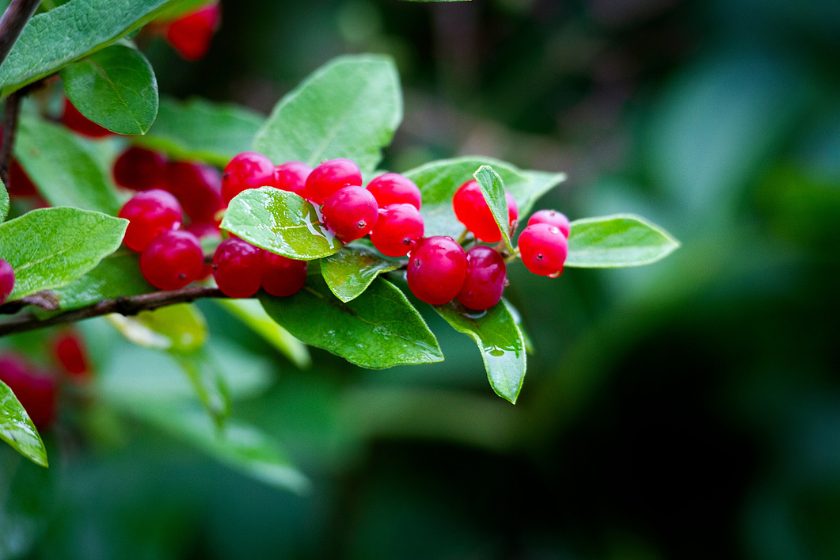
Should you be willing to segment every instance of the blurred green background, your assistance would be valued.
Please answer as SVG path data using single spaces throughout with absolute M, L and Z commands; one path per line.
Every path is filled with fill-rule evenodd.
M 474 154 L 498 157 L 523 168 L 568 172 L 570 180 L 541 201 L 576 218 L 618 212 L 636 212 L 665 227 L 684 244 L 673 256 L 650 267 L 614 271 L 568 270 L 558 281 L 532 276 L 519 265 L 512 267 L 507 295 L 519 310 L 536 349 L 516 407 L 492 395 L 475 345 L 432 314 L 425 314 L 447 358 L 442 364 L 368 372 L 315 349 L 311 369 L 298 369 L 211 303 L 203 303 L 214 348 L 246 354 L 252 379 L 237 393 L 232 414 L 275 436 L 313 485 L 299 496 L 236 473 L 170 436 L 104 409 L 81 414 L 66 404 L 62 423 L 48 437 L 52 469 L 40 471 L 4 447 L 0 452 L 0 557 L 43 559 L 452 559 L 569 560 L 746 559 L 840 559 L 840 255 L 840 4 L 834 0 L 487 0 L 446 4 L 409 3 L 396 0 L 223 1 L 223 24 L 206 59 L 185 63 L 160 39 L 146 46 L 164 93 L 239 103 L 264 112 L 311 71 L 341 52 L 385 52 L 397 59 L 405 91 L 406 116 L 382 167 L 400 172 L 439 157 Z M 129 376 L 144 363 L 143 351 L 106 338 L 112 333 L 95 321 L 83 327 L 97 364 Z

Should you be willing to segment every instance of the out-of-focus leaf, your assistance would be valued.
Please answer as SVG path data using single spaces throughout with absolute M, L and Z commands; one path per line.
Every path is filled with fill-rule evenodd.
M 381 159 L 381 149 L 388 145 L 402 118 L 402 99 L 399 78 L 393 62 L 390 58 L 376 55 L 356 55 L 336 58 L 318 70 L 280 101 L 254 141 L 254 149 L 266 155 L 277 164 L 293 160 L 305 162 L 313 168 L 325 159 L 348 158 L 354 161 L 363 172 L 372 173 Z
M 121 249 L 106 257 L 92 270 L 73 282 L 52 291 L 57 296 L 61 310 L 71 310 L 86 306 L 104 300 L 113 299 L 123 296 L 131 296 L 154 292 L 155 288 L 145 281 L 139 267 L 139 260 L 137 254 L 125 249 Z
M 346 304 L 334 296 L 320 276 L 309 276 L 303 289 L 292 297 L 278 298 L 262 294 L 260 300 L 268 315 L 303 342 L 330 351 L 361 367 L 380 369 L 398 365 L 440 362 L 444 358 L 435 338 L 418 312 L 414 309 L 401 291 L 380 277 L 361 295 Z
M 22 455 L 38 465 L 46 468 L 48 464 L 46 449 L 37 430 L 23 407 L 10 389 L 4 382 L 0 381 L 0 438 L 6 442 Z
M 343 302 L 348 302 L 362 294 L 373 281 L 381 274 L 399 268 L 399 262 L 385 259 L 378 253 L 364 247 L 350 246 L 329 257 L 320 260 L 322 275 L 331 291 Z
M 222 426 L 230 413 L 230 396 L 226 385 L 217 365 L 210 355 L 202 350 L 197 350 L 190 353 L 172 353 L 188 377 L 202 405 L 214 420 L 217 425 Z
M 107 316 L 109 320 L 126 339 L 138 345 L 183 354 L 194 352 L 202 347 L 207 337 L 207 327 L 205 319 L 199 310 L 193 305 L 184 303 L 165 307 L 151 311 L 143 311 L 134 316 L 130 317 L 114 314 Z
M 482 166 L 475 172 L 474 176 L 480 187 L 483 195 L 500 230 L 503 240 L 512 254 L 513 250 L 509 234 L 510 226 L 507 201 L 505 193 L 505 186 L 500 176 L 489 166 Z
M 665 231 L 637 216 L 626 214 L 617 215 L 572 221 L 569 239 L 569 251 L 565 266 L 570 267 L 599 268 L 613 268 L 639 266 L 653 263 L 665 257 L 681 245 Z

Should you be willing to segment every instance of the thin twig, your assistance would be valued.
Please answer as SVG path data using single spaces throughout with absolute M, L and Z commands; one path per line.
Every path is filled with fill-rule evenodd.
M 20 90 L 10 94 L 6 99 L 3 129 L 2 144 L 0 144 L 0 177 L 7 189 L 11 189 L 9 172 L 17 129 L 20 106 Z
M 4 62 L 12 48 L 18 39 L 26 24 L 35 12 L 40 4 L 40 0 L 12 0 L 0 20 L 0 66 Z

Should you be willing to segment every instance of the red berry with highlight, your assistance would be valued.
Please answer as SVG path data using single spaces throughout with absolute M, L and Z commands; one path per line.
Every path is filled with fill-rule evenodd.
M 169 231 L 158 236 L 152 240 L 141 254 L 140 259 L 140 268 L 143 275 L 150 284 L 162 290 L 176 290 L 182 288 L 199 278 L 203 270 L 204 260 L 202 249 L 198 240 L 194 235 L 186 231 Z
M 120 210 L 118 216 L 130 221 L 123 242 L 129 248 L 140 253 L 158 235 L 166 231 L 173 230 L 180 227 L 183 219 L 183 213 L 180 205 L 173 195 L 163 190 L 155 189 L 137 194 L 124 204 Z
M 245 152 L 239 154 L 232 159 L 224 169 L 222 181 L 222 197 L 226 205 L 233 198 L 244 190 L 274 185 L 274 164 L 265 156 L 255 152 Z
M 361 186 L 363 182 L 361 172 L 354 162 L 348 159 L 340 158 L 324 162 L 313 170 L 306 179 L 305 198 L 317 204 L 323 204 L 332 195 L 342 188 L 349 186 Z
M 214 276 L 219 289 L 226 295 L 233 298 L 245 298 L 253 296 L 260 289 L 264 260 L 264 251 L 243 240 L 236 238 L 229 238 L 221 243 L 216 250 L 212 262 Z
M 272 296 L 283 297 L 294 295 L 304 286 L 306 280 L 307 262 L 291 259 L 266 251 L 261 283 L 264 290 Z
M 567 217 L 558 211 L 545 209 L 535 213 L 528 219 L 528 226 L 539 224 L 547 224 L 558 228 L 567 239 L 570 233 L 570 223 Z
M 138 191 L 144 191 L 157 188 L 161 189 L 165 188 L 167 168 L 167 159 L 164 154 L 133 145 L 115 160 L 113 167 L 113 176 L 116 183 L 122 187 Z
M 305 197 L 305 188 L 307 178 L 312 171 L 310 167 L 304 163 L 295 161 L 289 162 L 282 165 L 275 167 L 274 178 L 274 186 L 279 189 L 295 193 L 302 197 Z
M 424 224 L 423 219 L 416 207 L 410 204 L 391 204 L 379 211 L 379 216 L 370 236 L 373 244 L 382 254 L 391 257 L 398 257 L 406 255 L 414 244 L 424 236 Z
M 6 300 L 14 289 L 15 281 L 15 274 L 13 268 L 10 263 L 3 259 L 0 259 L 0 304 L 6 301 Z
M 492 243 L 501 241 L 501 233 L 488 204 L 477 181 L 472 180 L 463 184 L 456 192 L 453 198 L 453 208 L 458 220 L 481 241 Z M 509 203 L 508 216 L 512 215 Z M 515 213 L 518 218 L 518 208 Z
M 65 331 L 58 334 L 52 341 L 52 347 L 54 359 L 63 370 L 71 376 L 80 379 L 85 377 L 91 372 L 90 362 L 80 336 L 72 331 Z
M 440 236 L 434 236 L 422 240 L 412 252 L 409 261 L 407 272 L 408 285 L 413 294 L 422 301 L 435 305 L 445 304 L 455 298 L 461 289 L 466 275 L 466 258 L 462 247 L 450 237 Z
M 465 307 L 472 310 L 481 311 L 494 306 L 501 300 L 506 280 L 506 264 L 503 257 L 494 249 L 486 246 L 475 246 L 466 252 L 467 270 L 465 280 L 457 297 L 458 301 Z
M 176 162 L 169 165 L 167 170 L 166 189 L 178 199 L 185 213 L 194 222 L 200 222 L 217 223 L 221 221 L 220 213 L 224 206 L 221 195 L 221 176 L 217 170 L 211 166 L 205 164 L 189 162 Z
M 393 173 L 386 173 L 374 179 L 368 184 L 367 189 L 373 194 L 377 201 L 380 208 L 395 204 L 410 204 L 419 210 L 421 206 L 421 194 L 419 189 L 416 184 L 407 178 L 399 174 Z
M 171 22 L 166 31 L 166 40 L 176 51 L 183 58 L 189 61 L 194 61 L 203 58 L 208 52 L 212 37 L 220 23 L 221 12 L 219 3 L 213 3 Z
M 356 186 L 349 186 L 341 189 L 327 199 L 322 208 L 322 212 L 325 225 L 333 231 L 339 239 L 346 243 L 360 238 L 371 232 L 377 222 L 378 216 L 378 208 L 375 197 L 364 188 Z
M 93 138 L 100 138 L 112 135 L 112 132 L 88 119 L 80 112 L 76 108 L 69 99 L 65 98 L 63 115 L 62 116 L 62 123 L 68 128 L 80 134 Z
M 520 255 L 523 263 L 533 274 L 555 277 L 562 273 L 568 250 L 568 242 L 559 228 L 548 224 L 534 224 L 525 228 L 520 235 L 518 241 Z
M 54 421 L 56 410 L 56 400 L 57 389 L 55 380 L 44 372 L 38 371 L 35 367 L 22 357 L 15 354 L 7 353 L 0 356 L 0 379 L 10 388 L 26 411 L 32 421 L 38 429 L 48 428 Z

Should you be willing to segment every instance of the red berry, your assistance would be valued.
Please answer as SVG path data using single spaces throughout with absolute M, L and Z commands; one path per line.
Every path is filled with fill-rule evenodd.
M 217 216 L 224 207 L 221 195 L 221 176 L 215 168 L 206 164 L 186 162 L 176 162 L 169 165 L 167 171 L 166 189 L 178 199 L 185 213 L 194 222 L 200 222 L 217 223 L 221 221 Z
M 13 290 L 15 282 L 15 274 L 13 268 L 10 263 L 3 259 L 0 259 L 0 304 L 6 301 Z
M 181 207 L 177 200 L 168 192 L 158 189 L 154 189 L 137 194 L 124 204 L 117 215 L 130 221 L 123 242 L 129 248 L 140 253 L 158 235 L 166 231 L 177 229 L 182 224 L 183 215 Z
M 222 197 L 226 205 L 233 198 L 244 190 L 274 185 L 274 164 L 265 156 L 255 152 L 245 152 L 239 154 L 232 159 L 224 169 L 222 180 Z
M 509 224 L 513 227 L 514 223 L 518 220 L 519 214 L 518 204 L 513 196 L 510 192 L 506 190 L 505 192 L 508 209 L 508 214 Z
M 42 429 L 49 427 L 55 418 L 56 406 L 56 384 L 54 379 L 48 375 L 39 371 L 23 357 L 10 353 L 0 355 L 0 378 L 13 392 L 37 428 Z
M 144 191 L 157 188 L 161 189 L 165 188 L 165 183 L 167 164 L 167 159 L 164 154 L 136 146 L 132 146 L 116 159 L 113 166 L 113 174 L 115 182 L 122 187 L 138 191 Z
M 453 207 L 458 220 L 481 241 L 492 243 L 501 241 L 501 233 L 477 181 L 472 180 L 463 184 L 456 192 L 453 198 Z M 511 212 L 510 204 L 508 201 L 508 212 L 509 222 L 512 215 L 518 216 L 518 207 L 515 211 L 515 214 Z
M 226 295 L 233 298 L 245 298 L 253 296 L 260 289 L 264 259 L 264 251 L 260 248 L 254 246 L 247 242 L 237 238 L 229 238 L 221 243 L 216 250 L 212 262 L 214 276 L 219 289 Z
M 52 341 L 52 347 L 54 358 L 61 368 L 68 374 L 76 378 L 84 378 L 91 371 L 87 354 L 80 338 L 74 331 L 66 331 L 58 334 Z
M 433 236 L 422 240 L 412 252 L 409 261 L 407 272 L 408 285 L 413 294 L 422 301 L 435 305 L 445 304 L 455 298 L 461 289 L 466 275 L 466 258 L 462 247 L 451 238 L 442 236 Z
M 166 31 L 166 40 L 176 51 L 183 58 L 190 61 L 198 60 L 204 57 L 208 52 L 213 34 L 219 27 L 221 12 L 219 3 L 213 3 L 171 22 Z
M 540 210 L 532 215 L 528 221 L 528 226 L 539 224 L 547 224 L 558 228 L 567 239 L 570 233 L 570 223 L 567 217 L 563 214 L 554 210 Z
M 485 246 L 475 246 L 466 252 L 467 270 L 465 280 L 457 297 L 458 301 L 468 309 L 479 311 L 491 308 L 500 301 L 504 290 L 506 279 L 506 265 L 503 257 L 495 249 Z
M 292 161 L 276 167 L 274 173 L 274 186 L 279 189 L 295 193 L 303 197 L 305 193 L 306 180 L 312 170 L 309 166 L 301 162 Z
M 140 268 L 143 275 L 150 284 L 162 290 L 176 290 L 184 287 L 199 278 L 203 270 L 204 260 L 202 249 L 197 238 L 191 233 L 179 230 L 165 232 L 154 238 L 140 255 Z
M 371 241 L 378 250 L 386 256 L 399 257 L 408 254 L 413 244 L 423 237 L 424 231 L 424 222 L 419 212 L 415 206 L 406 203 L 387 206 L 379 211 L 379 216 L 371 234 Z
M 353 161 L 346 159 L 340 158 L 326 161 L 314 169 L 307 178 L 305 189 L 305 198 L 317 204 L 324 204 L 325 200 L 342 188 L 349 186 L 362 186 L 362 173 Z
M 376 200 L 370 192 L 360 186 L 348 186 L 337 191 L 327 199 L 322 208 L 324 223 L 345 243 L 361 238 L 371 232 L 378 219 L 378 209 Z
M 380 208 L 395 204 L 405 203 L 410 204 L 419 210 L 421 206 L 421 194 L 419 189 L 416 184 L 407 178 L 399 174 L 393 173 L 386 173 L 374 179 L 368 184 L 367 189 L 373 194 L 377 201 Z
M 78 111 L 69 99 L 65 98 L 62 120 L 63 124 L 68 128 L 82 135 L 94 138 L 100 138 L 111 135 L 111 132 L 90 120 Z
M 568 250 L 567 239 L 557 227 L 547 224 L 534 224 L 525 228 L 520 235 L 518 241 L 521 258 L 524 265 L 534 274 L 555 277 L 562 273 Z
M 9 171 L 9 183 L 8 194 L 15 196 L 36 196 L 38 192 L 36 187 L 28 175 L 20 164 L 16 160 L 12 160 Z
M 221 233 L 219 228 L 215 223 L 199 222 L 194 222 L 183 228 L 184 230 L 194 234 L 198 239 L 211 238 L 221 239 Z
M 264 266 L 261 281 L 262 288 L 272 296 L 283 297 L 294 295 L 304 286 L 306 279 L 307 262 L 290 259 L 267 251 L 264 255 Z

